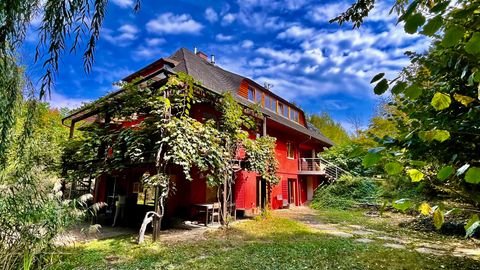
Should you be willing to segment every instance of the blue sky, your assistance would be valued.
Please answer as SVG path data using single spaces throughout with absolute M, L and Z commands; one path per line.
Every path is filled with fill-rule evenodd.
M 181 46 L 193 50 L 194 46 L 210 55 L 214 53 L 218 66 L 251 78 L 262 84 L 267 82 L 273 85 L 272 91 L 299 105 L 308 113 L 328 112 L 350 131 L 349 119 L 356 118 L 366 125 L 378 102 L 369 83 L 372 76 L 379 72 L 386 72 L 388 78 L 394 78 L 400 69 L 409 63 L 403 52 L 410 50 L 420 52 L 428 48 L 429 42 L 425 37 L 403 33 L 403 25 L 395 25 L 396 17 L 389 14 L 389 5 L 382 0 L 360 29 L 352 29 L 351 25 L 328 24 L 328 20 L 347 8 L 352 1 L 322 1 L 300 0 L 267 1 L 263 0 L 216 1 L 181 0 L 173 1 L 143 0 L 140 12 L 135 14 L 132 10 L 134 0 L 110 0 L 100 40 L 97 47 L 94 67 L 91 73 L 84 74 L 81 55 L 64 54 L 50 103 L 58 107 L 66 106 L 75 107 L 104 95 L 113 89 L 112 83 L 159 58 L 168 56 Z M 25 62 L 30 63 L 38 36 L 31 30 L 22 52 Z M 28 72 L 34 77 L 41 69 L 39 64 L 29 67 Z M 35 18 L 32 22 L 32 29 L 39 26 Z

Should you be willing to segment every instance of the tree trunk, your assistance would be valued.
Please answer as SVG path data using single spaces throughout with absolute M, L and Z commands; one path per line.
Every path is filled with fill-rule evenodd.
M 160 188 L 158 185 L 155 189 L 155 196 L 154 198 L 155 202 L 154 211 L 156 214 L 154 218 L 153 219 L 153 242 L 156 242 L 159 238 L 161 228 L 162 214 L 160 204 L 161 206 L 161 200 L 163 200 L 163 198 L 161 198 L 160 192 Z
M 158 218 L 158 214 L 152 211 L 148 211 L 150 212 L 147 212 L 141 226 L 139 233 L 138 240 L 138 244 L 142 244 L 144 241 L 144 237 L 146 229 L 148 225 L 154 218 Z

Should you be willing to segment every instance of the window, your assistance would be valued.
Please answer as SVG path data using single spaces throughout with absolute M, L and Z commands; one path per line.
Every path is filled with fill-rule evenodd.
M 256 90 L 255 93 L 255 101 L 260 104 L 262 104 L 262 92 L 258 90 Z
M 287 158 L 293 159 L 294 157 L 294 150 L 293 143 L 289 142 L 287 142 Z
M 299 112 L 297 110 L 291 109 L 290 112 L 290 119 L 296 122 L 299 122 Z
M 289 117 L 289 108 L 288 106 L 284 106 L 283 109 L 282 115 L 287 118 Z
M 276 101 L 273 97 L 266 95 L 265 96 L 265 108 L 270 109 L 268 110 L 276 111 Z
M 278 104 L 277 109 L 277 113 L 282 114 L 283 111 L 285 106 L 283 105 L 285 104 L 279 103 Z
M 255 99 L 255 89 L 251 87 L 248 87 L 248 99 L 252 101 L 256 100 Z

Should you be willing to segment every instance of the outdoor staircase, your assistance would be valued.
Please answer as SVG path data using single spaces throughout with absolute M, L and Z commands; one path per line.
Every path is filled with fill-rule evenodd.
M 341 176 L 345 174 L 351 174 L 351 173 L 324 159 L 320 157 L 318 158 L 299 158 L 299 175 L 321 175 L 325 177 L 328 182 L 333 182 L 337 180 Z
M 92 194 L 93 192 L 94 184 L 95 182 L 95 178 L 91 177 L 85 177 L 87 178 L 80 179 L 73 182 L 72 181 L 69 197 L 72 198 L 76 198 L 86 194 Z

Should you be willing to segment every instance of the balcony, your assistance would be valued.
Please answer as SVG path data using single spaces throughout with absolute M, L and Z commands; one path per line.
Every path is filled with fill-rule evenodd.
M 299 170 L 298 175 L 324 175 L 333 180 L 335 180 L 343 174 L 348 172 L 329 162 L 322 158 L 299 158 Z
M 308 175 L 324 175 L 325 173 L 326 168 L 326 164 L 322 163 L 322 160 L 319 158 L 300 158 L 299 161 L 299 174 Z

